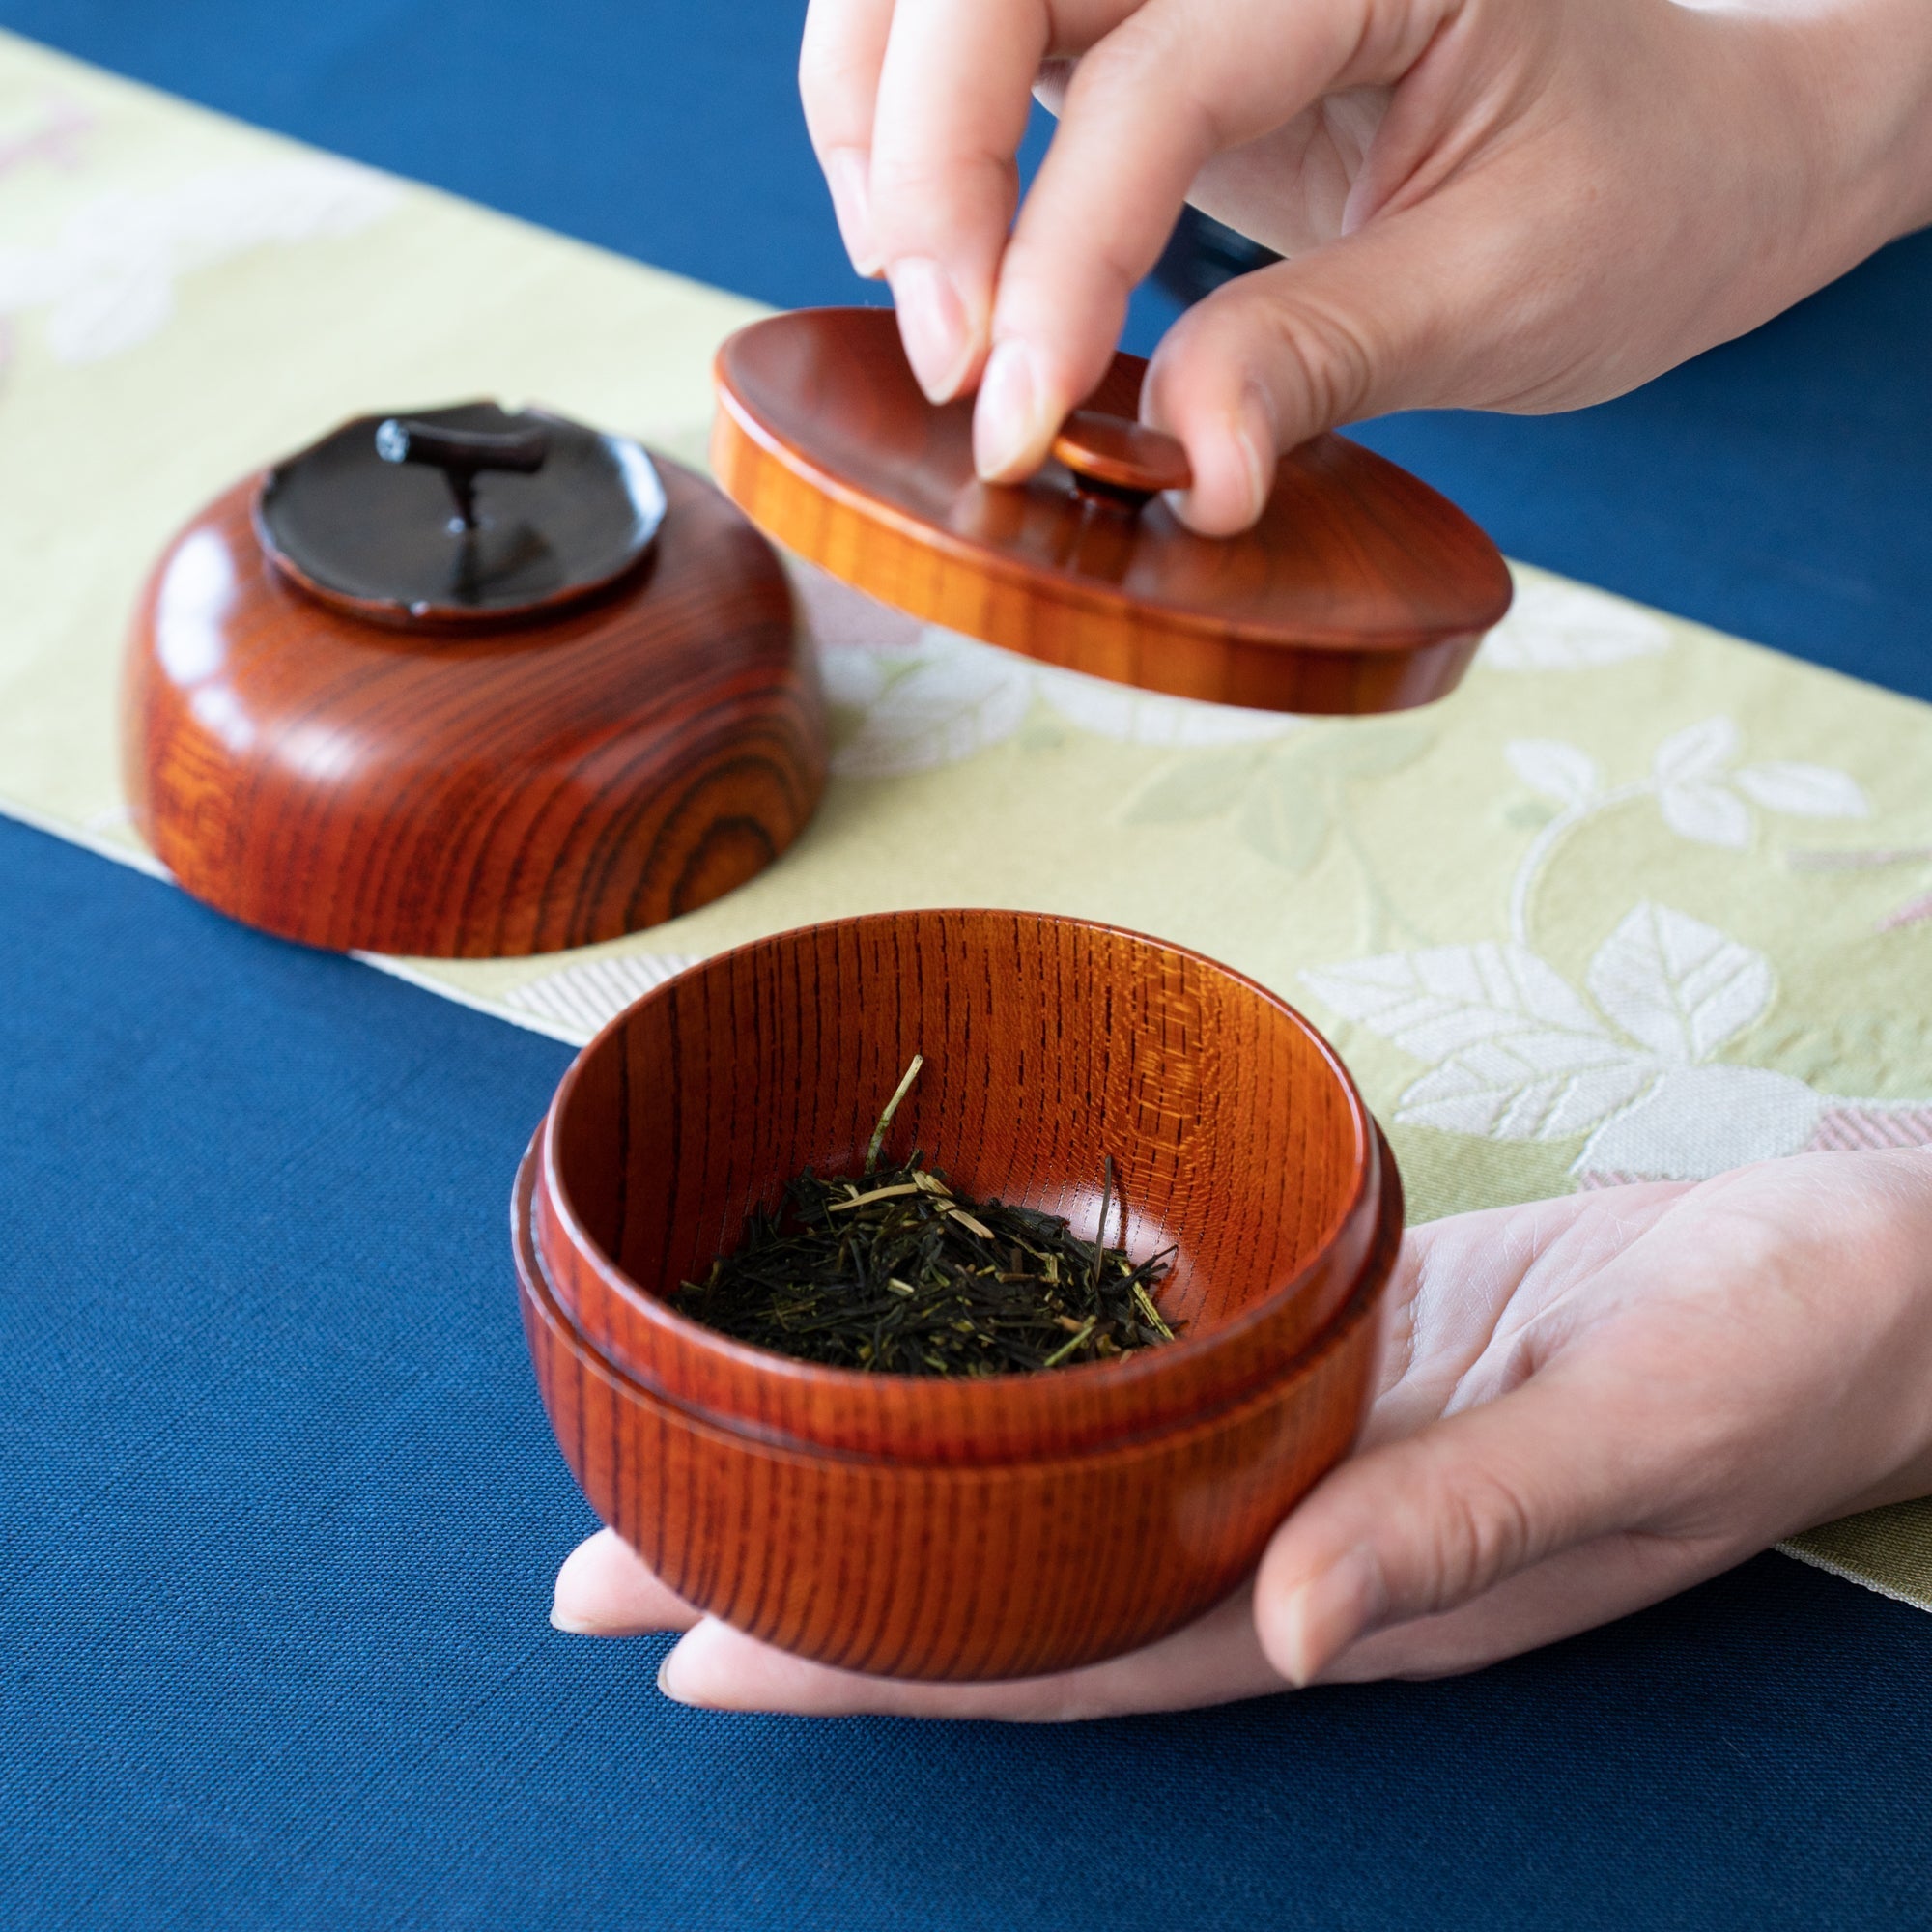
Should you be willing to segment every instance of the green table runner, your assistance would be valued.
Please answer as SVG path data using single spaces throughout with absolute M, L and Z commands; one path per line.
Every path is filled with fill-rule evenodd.
M 801 571 L 837 713 L 834 782 L 796 848 L 751 886 L 668 926 L 579 952 L 502 962 L 371 961 L 439 992 L 573 1041 L 690 959 L 789 924 L 888 907 L 989 902 L 1118 922 L 1201 948 L 1303 1004 L 1344 1052 L 1396 1146 L 1417 1218 L 1646 1176 L 1694 1177 L 1792 1151 L 1932 1142 L 1932 710 L 1540 572 L 1519 569 L 1519 603 L 1454 698 L 1421 713 L 1369 722 L 1298 720 L 1134 694 L 918 625 Z M 177 525 L 234 478 L 351 414 L 488 395 L 547 404 L 702 462 L 712 348 L 753 305 L 260 133 L 0 36 L 0 566 L 9 592 L 0 637 L 0 809 L 142 866 L 118 783 L 115 705 L 122 637 L 142 575 Z M 1834 1523 L 1789 1546 L 1793 1554 L 1932 1609 L 1932 1502 Z

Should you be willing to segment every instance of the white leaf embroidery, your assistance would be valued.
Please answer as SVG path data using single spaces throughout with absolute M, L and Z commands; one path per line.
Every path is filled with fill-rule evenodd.
M 1633 909 L 1599 950 L 1587 972 L 1587 987 L 1606 1014 L 1662 1060 L 1681 1066 L 1705 1060 L 1759 1019 L 1771 1005 L 1774 989 L 1773 972 L 1765 956 L 1687 914 L 1647 901 Z
M 1748 808 L 1736 794 L 1718 783 L 1675 783 L 1662 786 L 1658 795 L 1660 810 L 1667 825 L 1681 837 L 1705 844 L 1735 849 L 1748 848 L 1754 827 Z
M 796 556 L 787 555 L 785 560 L 799 609 L 807 628 L 821 646 L 902 654 L 917 650 L 925 639 L 928 628 L 919 620 L 858 590 Z
M 1824 1098 L 1801 1080 L 1766 1069 L 1719 1065 L 1673 1069 L 1635 1105 L 1607 1122 L 1589 1141 L 1572 1168 L 1574 1173 L 1606 1173 L 1670 1179 L 1702 1179 L 1754 1160 L 1776 1158 L 1806 1148 L 1827 1107 Z
M 1653 776 L 1663 786 L 1695 785 L 1719 778 L 1737 755 L 1740 735 L 1733 720 L 1720 714 L 1672 734 L 1658 747 L 1653 758 Z
M 1302 726 L 1305 721 L 1294 715 L 1236 707 L 1159 695 L 1056 668 L 1042 668 L 1035 673 L 1040 695 L 1062 718 L 1081 730 L 1117 741 L 1151 747 L 1199 748 L 1264 741 L 1281 737 Z
M 1670 646 L 1670 630 L 1659 616 L 1624 601 L 1586 586 L 1536 574 L 1518 573 L 1515 602 L 1506 619 L 1486 639 L 1478 661 L 1487 668 L 1507 672 L 1596 668 L 1662 652 Z
M 818 656 L 827 701 L 835 707 L 865 710 L 880 698 L 890 678 L 890 661 L 871 649 L 822 645 Z
M 152 193 L 114 188 L 79 208 L 48 249 L 0 250 L 0 315 L 46 305 L 48 346 L 57 360 L 72 364 L 103 359 L 138 345 L 157 332 L 173 315 L 178 277 L 266 245 L 350 234 L 383 217 L 401 200 L 399 185 L 375 171 L 319 156 L 267 165 L 261 163 L 207 171 Z
M 1551 1141 L 1587 1132 L 1636 1097 L 1657 1075 L 1654 1062 L 1606 1040 L 1586 1041 L 1572 1034 L 1531 1034 L 1485 1042 L 1436 1067 L 1410 1086 L 1398 1102 L 1397 1121 L 1496 1139 Z
M 1735 775 L 1734 783 L 1761 807 L 1783 813 L 1811 817 L 1861 818 L 1870 816 L 1871 806 L 1862 788 L 1849 774 L 1833 768 L 1801 762 L 1772 761 L 1745 767 Z
M 1577 1039 L 1576 1065 L 1590 1064 L 1591 1044 L 1608 1041 L 1608 1034 L 1578 995 L 1542 959 L 1522 947 L 1485 942 L 1378 957 L 1302 973 L 1302 980 L 1346 1018 L 1364 1024 L 1421 1060 L 1436 1064 L 1486 1040 L 1536 1035 L 1568 1036 Z
M 1601 789 L 1601 776 L 1595 761 L 1575 745 L 1553 740 L 1512 740 L 1505 748 L 1505 755 L 1513 772 L 1522 782 L 1569 810 L 1585 805 Z
M 861 728 L 836 754 L 833 767 L 840 776 L 862 778 L 900 776 L 962 760 L 1014 733 L 1031 705 L 1033 688 L 1028 667 L 1009 653 L 935 632 L 935 643 L 870 706 Z

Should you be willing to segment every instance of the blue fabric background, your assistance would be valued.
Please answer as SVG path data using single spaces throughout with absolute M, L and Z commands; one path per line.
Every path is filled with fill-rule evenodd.
M 156 884 L 0 822 L 0 1923 L 29 1927 L 873 1928 L 1890 1925 L 1932 1922 L 1932 1621 L 1776 1557 L 1609 1630 L 1459 1683 L 1320 1692 L 1208 1714 L 1049 1731 L 707 1718 L 655 1696 L 660 1643 L 596 1644 L 553 1634 L 544 1619 L 554 1564 L 589 1524 L 537 1407 L 512 1304 L 504 1208 L 514 1160 L 568 1059 L 565 1050 L 340 961 L 245 933 Z M 796 6 L 346 0 L 301 9 L 225 0 L 0 0 L 0 22 L 230 110 L 778 302 L 843 298 L 850 291 L 791 100 Z M 1418 417 L 1372 433 L 1469 503 L 1516 552 L 1913 690 L 1932 690 L 1925 640 L 1932 247 L 1917 241 L 1755 337 L 1609 409 L 1539 424 Z

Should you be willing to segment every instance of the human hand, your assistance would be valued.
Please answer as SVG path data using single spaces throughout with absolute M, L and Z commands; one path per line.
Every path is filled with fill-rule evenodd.
M 975 461 L 986 480 L 1017 480 L 1037 467 L 1063 417 L 1097 384 L 1119 336 L 1130 290 L 1153 266 L 1184 199 L 1292 259 L 1231 283 L 1179 321 L 1152 360 L 1141 412 L 1186 443 L 1195 481 L 1179 512 L 1204 533 L 1235 532 L 1260 514 L 1279 454 L 1324 428 L 1396 409 L 1455 406 L 1538 413 L 1607 399 L 1765 320 L 1932 214 L 1932 10 L 1916 0 L 811 0 L 800 67 L 807 121 L 856 266 L 891 279 L 909 360 L 935 402 L 977 389 Z M 1015 154 L 1036 84 L 1062 121 L 1015 226 Z
M 1357 1453 L 1320 1483 L 1272 1538 L 1252 1585 L 1189 1628 L 1133 1655 L 1052 1677 L 990 1685 L 934 1686 L 856 1675 L 791 1658 L 699 1614 L 675 1597 L 608 1530 L 574 1550 L 557 1577 L 554 1621 L 586 1634 L 685 1630 L 659 1681 L 678 1701 L 723 1709 L 1060 1719 L 1215 1703 L 1308 1684 L 1463 1672 L 1624 1615 L 1720 1572 L 1788 1534 L 1840 1515 L 1932 1491 L 1932 1153 L 1897 1151 L 1807 1155 L 1752 1166 L 1700 1184 L 1641 1184 L 1459 1216 L 1411 1231 L 1388 1294 L 1378 1391 Z

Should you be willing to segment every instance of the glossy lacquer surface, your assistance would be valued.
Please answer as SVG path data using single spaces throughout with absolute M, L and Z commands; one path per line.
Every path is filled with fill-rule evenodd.
M 1508 610 L 1511 579 L 1495 547 L 1463 513 L 1420 481 L 1344 437 L 1321 436 L 1283 458 L 1260 524 L 1236 538 L 1208 540 L 1185 529 L 1159 497 L 1137 507 L 1134 497 L 1186 480 L 1177 444 L 1132 432 L 1145 362 L 1122 354 L 1064 440 L 1061 453 L 1086 465 L 1090 480 L 1125 482 L 1128 501 L 1100 501 L 1058 457 L 1024 486 L 982 485 L 972 471 L 970 398 L 935 408 L 918 390 L 888 310 L 804 310 L 755 323 L 727 339 L 717 357 L 713 467 L 722 486 L 770 535 L 836 575 L 914 614 L 1049 662 L 1151 690 L 1253 707 L 1325 713 L 1378 712 L 1426 702 L 1455 687 L 1486 630 Z
M 1237 1584 L 1289 1507 L 1349 1445 L 1362 1413 L 1378 1299 L 1401 1238 L 1401 1191 L 1393 1161 L 1342 1067 L 1305 1021 L 1256 984 L 1187 951 L 1071 920 L 984 911 L 885 915 L 785 933 L 708 961 L 643 998 L 586 1049 L 560 1089 L 520 1176 L 512 1216 L 526 1331 L 557 1439 L 593 1506 L 694 1604 L 787 1649 L 852 1668 L 954 1680 L 1030 1674 L 1122 1652 L 1192 1619 Z M 1173 1243 L 1179 1255 L 1159 1297 L 1181 1339 L 1123 1361 L 972 1382 L 870 1376 L 811 1366 L 732 1342 L 679 1316 L 665 1297 L 736 1239 L 753 1204 L 774 1204 L 791 1174 L 855 1170 L 881 1104 L 915 1051 L 926 1065 L 892 1125 L 890 1157 L 918 1147 L 961 1188 L 1062 1211 L 1090 1235 L 1096 1225 L 1105 1157 L 1119 1173 L 1108 1232 L 1141 1257 Z
M 638 443 L 539 410 L 511 412 L 485 401 L 406 413 L 356 417 L 270 470 L 256 500 L 256 531 L 274 567 L 298 587 L 352 617 L 413 628 L 461 629 L 555 615 L 608 588 L 636 567 L 661 526 L 666 503 L 657 469 Z
M 660 458 L 668 509 L 640 567 L 598 600 L 547 621 L 451 632 L 384 628 L 327 608 L 286 581 L 263 556 L 250 519 L 257 482 L 239 484 L 192 521 L 160 560 L 136 612 L 123 695 L 127 786 L 142 835 L 185 889 L 243 922 L 315 946 L 447 956 L 518 955 L 607 940 L 692 910 L 751 878 L 797 837 L 822 792 L 827 746 L 822 694 L 782 570 L 770 547 L 709 484 Z

